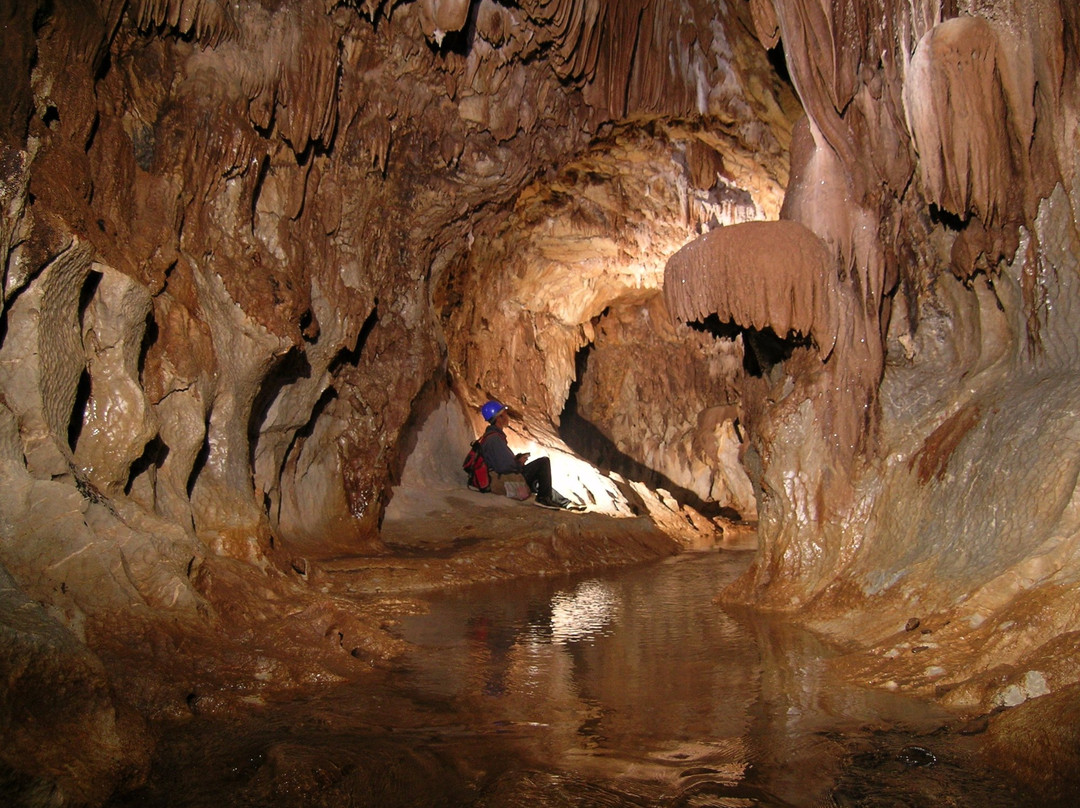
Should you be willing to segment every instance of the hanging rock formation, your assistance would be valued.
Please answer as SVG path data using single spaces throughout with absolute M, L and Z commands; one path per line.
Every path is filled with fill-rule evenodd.
M 685 322 L 701 320 L 713 314 L 723 321 L 734 321 L 744 328 L 771 329 L 784 336 L 798 334 L 812 339 L 822 360 L 831 354 L 837 342 L 839 300 L 833 258 L 822 241 L 811 231 L 795 222 L 751 222 L 719 228 L 693 241 L 668 260 L 664 284 L 665 298 L 678 319 Z

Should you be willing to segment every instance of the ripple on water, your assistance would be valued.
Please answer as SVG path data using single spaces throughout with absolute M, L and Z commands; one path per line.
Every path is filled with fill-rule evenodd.
M 832 678 L 826 661 L 835 652 L 812 635 L 770 618 L 715 606 L 714 597 L 746 564 L 745 554 L 706 554 L 604 575 L 482 586 L 431 596 L 429 613 L 402 620 L 401 634 L 413 648 L 401 670 L 382 679 L 315 693 L 291 704 L 266 706 L 239 722 L 200 720 L 178 730 L 161 745 L 150 785 L 116 805 L 424 806 L 476 806 L 483 808 L 579 806 L 1023 806 L 1023 797 L 978 761 L 978 738 L 946 730 L 950 717 L 932 706 L 887 692 L 864 690 Z

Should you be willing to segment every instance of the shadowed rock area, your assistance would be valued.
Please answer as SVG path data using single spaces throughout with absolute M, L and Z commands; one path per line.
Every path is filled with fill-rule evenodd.
M 394 662 L 401 643 L 388 629 L 417 590 L 647 561 L 677 552 L 755 544 L 755 561 L 722 599 L 778 612 L 848 644 L 836 667 L 855 682 L 925 695 L 988 727 L 994 754 L 1046 800 L 1067 800 L 1077 787 L 1073 730 L 1052 716 L 1075 714 L 1080 681 L 1078 388 L 1080 9 L 1072 0 L 855 0 L 298 0 L 34 0 L 1 6 L 0 161 L 0 788 L 21 805 L 98 805 L 143 783 L 157 734 L 195 714 L 229 715 L 250 698 L 355 679 Z M 510 407 L 512 447 L 552 458 L 556 487 L 589 511 L 567 514 L 468 490 L 460 461 L 483 425 L 478 407 L 493 397 Z

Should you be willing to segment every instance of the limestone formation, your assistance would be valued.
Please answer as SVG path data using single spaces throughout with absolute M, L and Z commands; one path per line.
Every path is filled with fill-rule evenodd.
M 720 511 L 751 521 L 757 515 L 752 485 L 741 463 L 745 437 L 740 420 L 739 399 L 744 362 L 743 347 L 738 339 L 717 339 L 713 335 L 677 328 L 658 292 L 643 300 L 614 306 L 596 323 L 594 344 L 582 353 L 577 364 L 580 374 L 571 410 L 564 412 L 561 432 L 572 446 L 601 467 L 661 489 L 701 512 Z
M 351 677 L 394 653 L 377 615 L 338 594 L 363 592 L 367 565 L 392 563 L 383 527 L 390 506 L 411 520 L 415 491 L 455 485 L 429 466 L 469 442 L 483 401 L 498 396 L 516 412 L 520 440 L 555 456 L 627 545 L 583 548 L 602 528 L 542 537 L 517 569 L 538 572 L 670 552 L 672 545 L 709 546 L 737 515 L 759 520 L 755 564 L 723 597 L 781 611 L 854 644 L 840 667 L 863 682 L 917 691 L 971 714 L 1020 707 L 993 742 L 1021 736 L 1025 703 L 1075 691 L 1078 620 L 1075 413 L 1080 293 L 1077 167 L 1080 90 L 1080 7 L 1072 0 L 838 2 L 834 0 L 298 0 L 34 0 L 3 5 L 0 99 L 0 571 L 5 595 L 0 636 L 12 652 L 5 679 L 0 780 L 59 804 L 100 804 L 143 776 L 152 724 L 229 705 L 229 683 L 280 689 Z M 20 711 L 49 681 L 70 681 L 71 710 Z M 916 613 L 930 637 L 915 655 L 906 622 Z M 134 678 L 126 654 L 137 655 L 148 675 Z M 57 765 L 57 752 L 80 759 L 73 769 Z M 454 433 L 435 440 L 429 422 Z
M 780 336 L 802 336 L 811 339 L 824 360 L 836 346 L 840 305 L 833 259 L 825 245 L 812 231 L 794 221 L 751 222 L 719 228 L 693 241 L 669 259 L 664 282 L 665 299 L 677 317 L 683 322 L 703 320 L 711 314 L 723 321 L 733 321 L 743 328 L 772 329 Z

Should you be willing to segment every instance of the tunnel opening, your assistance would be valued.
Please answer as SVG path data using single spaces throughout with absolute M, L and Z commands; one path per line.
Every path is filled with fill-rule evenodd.
M 742 517 L 733 509 L 721 507 L 718 503 L 705 500 L 696 493 L 677 483 L 662 473 L 637 460 L 622 450 L 610 436 L 580 413 L 577 399 L 581 384 L 588 371 L 589 358 L 593 348 L 591 343 L 579 349 L 575 357 L 575 380 L 571 385 L 559 422 L 558 433 L 561 440 L 576 454 L 605 475 L 616 474 L 628 480 L 642 484 L 653 490 L 664 489 L 680 504 L 691 507 L 706 517 L 720 516 L 737 520 Z M 637 516 L 636 508 L 630 503 Z

